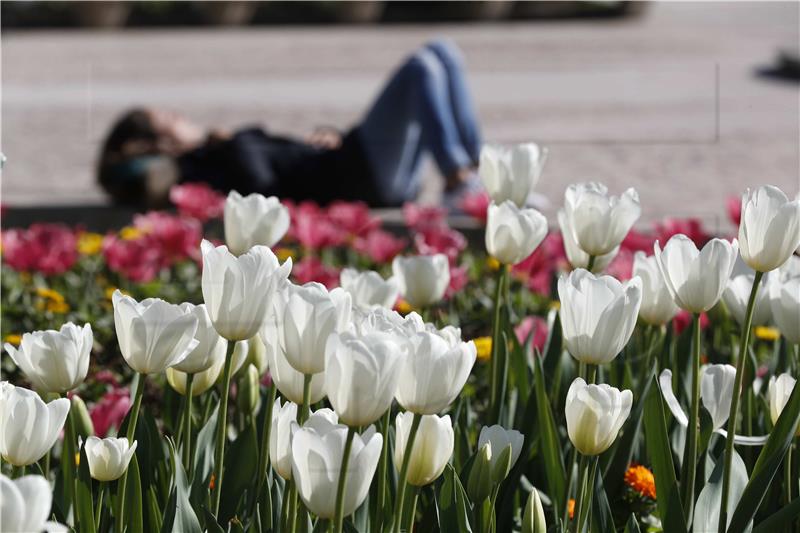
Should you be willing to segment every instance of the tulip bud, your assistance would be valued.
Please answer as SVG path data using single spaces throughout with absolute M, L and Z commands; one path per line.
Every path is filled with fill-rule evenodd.
M 385 281 L 378 272 L 372 271 L 359 272 L 350 268 L 344 268 L 340 274 L 340 286 L 352 296 L 353 305 L 365 309 L 379 307 L 389 309 L 393 308 L 398 298 L 400 287 L 394 276 Z
M 266 348 L 259 334 L 257 334 L 249 340 L 249 349 L 247 363 L 252 364 L 256 367 L 260 376 L 262 376 L 268 371 L 268 361 Z
M 237 191 L 231 191 L 225 203 L 224 216 L 224 228 L 226 244 L 232 253 L 238 256 L 243 254 L 256 245 L 271 247 L 278 243 L 288 230 L 290 223 L 289 210 L 274 196 L 266 197 L 257 193 L 253 193 L 243 198 Z
M 524 510 L 522 525 L 522 533 L 546 533 L 547 528 L 543 506 L 537 489 L 533 488 L 530 494 Z
M 610 362 L 620 353 L 630 338 L 635 327 L 642 297 L 642 282 L 638 277 L 622 283 L 610 276 L 596 276 L 585 270 L 578 269 L 558 280 L 558 292 L 561 304 L 560 312 L 564 341 L 570 354 L 579 361 L 591 364 L 602 364 Z
M 420 487 L 432 483 L 441 475 L 452 454 L 454 446 L 454 433 L 450 416 L 439 417 L 435 415 L 424 415 L 421 420 L 412 449 L 408 468 L 407 479 L 409 484 Z M 405 453 L 414 414 L 410 412 L 404 412 L 398 414 L 395 420 L 396 428 L 396 442 L 394 456 L 395 467 L 400 471 Z
M 564 215 L 568 222 L 572 238 L 587 255 L 602 256 L 610 253 L 619 246 L 641 214 L 638 193 L 631 187 L 618 197 L 609 197 L 607 187 L 599 183 L 570 184 L 565 193 Z
M 205 304 L 197 305 L 189 303 L 183 303 L 180 307 L 186 313 L 197 317 L 197 329 L 194 336 L 198 343 L 196 347 L 180 362 L 172 366 L 180 372 L 197 374 L 206 371 L 218 360 L 225 357 L 228 342 L 218 334 L 214 328 Z
M 254 414 L 258 405 L 260 394 L 260 389 L 259 374 L 257 369 L 254 365 L 249 364 L 244 373 L 239 379 L 239 385 L 237 395 L 237 407 L 240 412 Z
M 734 266 L 738 250 L 738 241 L 729 242 L 721 239 L 712 239 L 699 251 L 691 239 L 682 234 L 676 234 L 668 241 L 662 250 L 658 241 L 654 244 L 655 256 L 665 283 L 674 301 L 682 309 L 696 314 L 707 311 L 717 304 L 727 284 Z
M 73 395 L 70 400 L 71 404 L 70 411 L 75 421 L 76 431 L 79 436 L 85 439 L 89 436 L 94 435 L 94 429 L 92 419 L 84 402 L 78 395 Z
M 706 365 L 703 369 L 701 379 L 701 400 L 704 407 L 710 414 L 714 431 L 723 427 L 729 418 L 731 404 L 736 374 L 736 368 L 727 364 Z
M 508 445 L 502 449 L 494 462 L 494 467 L 492 471 L 492 483 L 496 485 L 502 482 L 507 476 L 510 471 L 512 464 L 512 449 L 511 445 Z
M 432 256 L 413 256 L 405 257 L 399 256 L 395 257 L 392 263 L 393 274 L 399 285 L 401 294 L 410 305 L 420 308 L 435 304 L 441 300 L 450 282 L 450 275 L 449 264 L 446 254 L 437 254 Z
M 93 336 L 90 323 L 80 328 L 71 322 L 63 325 L 59 331 L 54 330 L 38 331 L 24 334 L 18 348 L 6 342 L 5 348 L 12 359 L 38 391 L 63 393 L 72 390 L 82 383 L 86 376 L 88 370 L 90 353 L 93 345 Z
M 493 487 L 492 472 L 492 463 L 491 459 L 492 451 L 491 444 L 487 443 L 478 450 L 471 467 L 467 485 L 467 492 L 471 502 L 479 506 L 490 494 Z
M 192 396 L 195 397 L 201 395 L 212 387 L 217 382 L 221 375 L 225 362 L 226 353 L 220 353 L 218 357 L 211 367 L 205 371 L 193 375 L 192 386 Z M 174 368 L 168 368 L 165 372 L 166 377 L 169 384 L 175 391 L 182 395 L 186 395 L 186 390 L 187 374 L 179 371 Z
M 769 383 L 768 393 L 767 393 L 770 411 L 770 417 L 773 423 L 776 423 L 791 395 L 796 384 L 796 380 L 788 374 L 784 373 L 776 377 L 772 376 Z M 799 424 L 795 435 L 800 437 L 800 426 Z
M 518 459 L 524 442 L 524 437 L 519 431 L 513 430 L 507 430 L 498 424 L 491 426 L 484 426 L 481 430 L 478 441 L 479 448 L 489 443 L 491 450 L 491 463 L 493 483 L 497 484 L 503 481 Z
M 267 312 L 275 293 L 285 282 L 292 267 L 291 258 L 281 265 L 274 254 L 268 247 L 257 245 L 239 257 L 232 255 L 225 246 L 214 247 L 210 242 L 204 240 L 201 245 L 203 257 L 202 282 L 203 297 L 214 327 L 221 336 L 231 341 L 237 341 L 249 339 L 255 335 L 267 317 Z
M 740 326 L 744 326 L 744 322 L 750 294 L 754 280 L 754 274 L 741 274 L 735 276 L 730 279 L 723 293 L 722 298 L 729 312 Z M 771 321 L 771 311 L 770 306 L 769 289 L 765 290 L 759 290 L 756 295 L 756 299 L 752 319 L 752 326 L 767 326 Z
M 491 199 L 498 205 L 509 200 L 520 207 L 524 206 L 530 193 L 538 181 L 547 156 L 547 150 L 533 143 L 510 146 L 484 145 L 480 154 L 479 175 Z
M 99 481 L 112 481 L 118 479 L 124 474 L 137 447 L 137 440 L 131 446 L 126 438 L 108 438 L 102 439 L 93 436 L 88 438 L 84 446 L 89 467 L 91 477 Z
M 741 214 L 738 237 L 741 255 L 746 264 L 756 271 L 768 272 L 777 268 L 787 261 L 800 244 L 800 200 L 790 201 L 784 193 L 776 187 L 767 185 L 752 191 L 748 189 L 742 197 Z
M 0 384 L 0 454 L 4 460 L 16 466 L 26 466 L 38 461 L 53 447 L 63 426 L 70 408 L 70 401 L 65 398 L 57 399 L 46 404 L 37 394 L 30 390 L 14 386 L 5 381 Z
M 487 224 L 485 232 L 485 244 L 488 252 L 503 264 L 512 265 L 519 263 L 529 256 L 539 245 L 547 234 L 548 226 L 546 218 L 535 209 L 520 209 L 512 201 L 506 201 L 499 205 L 493 203 L 489 205 L 487 212 Z
M 112 298 L 113 302 L 115 327 L 121 352 L 128 365 L 137 372 L 145 374 L 160 373 L 184 360 L 200 343 L 195 338 L 198 322 L 197 317 L 187 309 L 156 298 L 149 298 L 138 302 L 116 290 Z
M 632 394 L 630 390 L 621 391 L 606 384 L 588 386 L 582 378 L 576 378 L 569 388 L 566 400 L 565 410 L 568 434 L 572 443 L 581 454 L 589 456 L 599 455 L 608 449 L 617 437 L 619 431 L 630 414 L 632 402 Z

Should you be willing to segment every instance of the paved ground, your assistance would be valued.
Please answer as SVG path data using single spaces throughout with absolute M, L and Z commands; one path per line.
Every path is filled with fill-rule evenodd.
M 101 201 L 103 195 L 93 184 L 92 167 L 98 144 L 114 115 L 132 104 L 160 105 L 185 112 L 208 124 L 235 126 L 245 122 L 265 122 L 271 129 L 301 135 L 319 124 L 347 125 L 356 120 L 389 71 L 412 48 L 437 35 L 450 37 L 464 49 L 486 140 L 505 142 L 535 140 L 551 147 L 551 156 L 539 190 L 557 206 L 568 183 L 580 180 L 601 180 L 617 191 L 632 185 L 640 191 L 646 219 L 672 214 L 703 216 L 712 225 L 724 217 L 724 198 L 749 186 L 770 182 L 795 195 L 800 185 L 800 86 L 757 77 L 755 70 L 770 63 L 778 47 L 798 47 L 798 3 L 655 3 L 643 18 L 634 20 L 595 20 L 464 25 L 261 27 L 238 30 L 205 29 L 104 32 L 65 31 L 3 32 L 2 39 L 2 149 L 9 159 L 2 183 L 3 202 L 8 205 Z

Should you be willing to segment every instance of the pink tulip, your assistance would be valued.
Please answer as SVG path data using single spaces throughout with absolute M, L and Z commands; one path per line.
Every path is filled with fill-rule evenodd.
M 107 264 L 111 270 L 134 282 L 145 283 L 153 280 L 166 264 L 161 248 L 154 238 L 148 234 L 133 240 L 124 240 L 112 234 L 108 234 L 103 241 L 103 254 Z
M 353 249 L 362 254 L 368 257 L 374 262 L 380 264 L 389 263 L 392 259 L 406 248 L 407 242 L 405 239 L 399 238 L 388 232 L 381 229 L 372 229 L 365 237 L 361 237 L 355 240 L 353 244 Z
M 486 191 L 480 191 L 466 194 L 462 199 L 460 206 L 461 210 L 483 223 L 485 223 L 487 219 L 487 212 L 490 201 L 490 197 Z
M 442 226 L 446 225 L 447 208 L 439 206 L 425 206 L 413 203 L 405 203 L 402 208 L 405 223 L 408 228 L 418 232 L 428 228 Z
M 37 272 L 47 275 L 61 274 L 72 268 L 78 257 L 76 246 L 77 242 L 76 236 L 73 230 L 63 225 L 42 223 L 32 225 L 26 229 L 11 229 L 2 233 L 2 251 L 5 262 L 15 270 Z
M 170 201 L 175 204 L 179 212 L 183 216 L 193 218 L 203 223 L 211 219 L 219 218 L 223 215 L 226 197 L 222 194 L 204 183 L 184 183 L 186 184 L 175 185 L 171 188 L 169 193 Z
M 346 239 L 346 234 L 341 227 L 333 223 L 319 206 L 310 202 L 304 202 L 296 206 L 290 206 L 291 224 L 288 234 L 299 242 L 303 247 L 309 250 L 319 250 L 326 247 L 341 245 Z
M 566 267 L 566 259 L 561 235 L 557 233 L 552 233 L 547 235 L 541 245 L 526 259 L 512 267 L 512 274 L 526 285 L 528 289 L 543 296 L 550 297 L 551 289 L 555 272 Z
M 656 237 L 660 243 L 664 244 L 673 236 L 677 234 L 683 234 L 688 236 L 700 249 L 710 238 L 702 226 L 702 222 L 697 218 L 686 218 L 682 219 L 674 218 L 666 218 L 661 222 L 655 224 L 655 229 Z M 648 253 L 653 254 L 652 246 Z
M 343 229 L 350 237 L 364 236 L 381 225 L 381 221 L 378 217 L 373 217 L 370 213 L 368 205 L 362 202 L 353 202 L 335 201 L 328 206 L 327 211 L 328 218 L 336 225 Z
M 174 262 L 189 258 L 195 259 L 199 257 L 199 248 L 202 237 L 202 227 L 198 220 L 194 219 L 175 216 L 165 212 L 152 211 L 142 215 L 134 215 L 134 226 L 145 234 L 152 237 L 156 244 L 161 249 L 162 255 L 167 263 L 163 266 L 168 266 Z
M 317 282 L 323 284 L 329 289 L 336 288 L 339 284 L 339 270 L 335 268 L 325 265 L 315 256 L 308 256 L 293 265 L 292 271 L 292 275 L 298 284 L 304 284 L 310 282 Z
M 102 437 L 106 436 L 111 427 L 119 428 L 130 408 L 132 404 L 130 397 L 130 391 L 126 388 L 114 388 L 108 392 L 93 406 L 89 410 L 91 419 L 97 436 Z
M 441 253 L 447 256 L 451 264 L 455 262 L 460 254 L 467 246 L 467 241 L 463 234 L 446 226 L 436 226 L 426 229 L 418 233 L 414 237 L 414 242 L 419 254 L 424 255 L 433 255 Z
M 681 309 L 673 319 L 673 326 L 674 330 L 677 335 L 681 334 L 686 328 L 691 326 L 692 318 L 692 313 Z M 701 313 L 700 318 L 700 324 L 701 330 L 706 329 L 710 322 L 706 313 Z
M 729 196 L 726 202 L 726 206 L 729 219 L 734 226 L 738 227 L 740 223 L 741 217 L 741 198 L 737 196 Z
M 522 345 L 530 339 L 531 341 L 531 346 L 536 348 L 541 352 L 544 348 L 548 335 L 548 328 L 547 321 L 540 316 L 532 315 L 524 318 L 515 328 L 515 333 L 520 344 Z
M 465 287 L 468 282 L 468 277 L 467 268 L 464 266 L 453 266 L 451 263 L 450 268 L 450 280 L 449 285 L 445 293 L 445 297 L 450 298 L 455 294 L 461 291 Z

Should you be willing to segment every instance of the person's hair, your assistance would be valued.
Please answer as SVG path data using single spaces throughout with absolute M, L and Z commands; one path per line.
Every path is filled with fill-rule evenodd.
M 146 201 L 146 181 L 147 161 L 151 156 L 158 155 L 158 134 L 153 125 L 149 114 L 145 109 L 137 108 L 126 112 L 116 120 L 102 145 L 98 161 L 97 172 L 99 183 L 116 203 L 139 205 Z

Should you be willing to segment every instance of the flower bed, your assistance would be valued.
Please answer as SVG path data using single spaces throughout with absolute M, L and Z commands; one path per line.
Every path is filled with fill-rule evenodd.
M 711 237 L 696 219 L 668 219 L 645 231 L 631 229 L 641 210 L 633 190 L 613 199 L 601 185 L 570 186 L 557 222 L 562 232 L 549 231 L 544 216 L 503 199 L 502 187 L 465 199 L 464 209 L 486 224 L 486 251 L 471 249 L 464 235 L 450 227 L 441 208 L 405 205 L 405 234 L 389 233 L 363 203 L 294 204 L 256 196 L 223 196 L 200 185 L 178 186 L 170 196 L 178 211 L 137 214 L 128 226 L 104 235 L 52 223 L 2 231 L 2 330 L 7 352 L 0 402 L 0 447 L 5 475 L 35 474 L 22 481 L 3 477 L 3 497 L 53 501 L 46 516 L 2 509 L 20 529 L 42 529 L 47 517 L 80 531 L 225 530 L 480 531 L 584 531 L 717 531 L 721 497 L 727 500 L 729 531 L 744 531 L 750 524 L 790 524 L 800 513 L 795 433 L 800 423 L 800 394 L 793 389 L 799 363 L 800 257 L 792 254 L 800 239 L 800 207 L 773 188 L 763 188 L 730 206 L 734 225 L 745 210 L 738 241 Z M 503 171 L 502 154 L 487 153 L 497 178 L 533 184 L 517 166 Z M 769 227 L 772 218 L 789 232 L 781 241 Z

